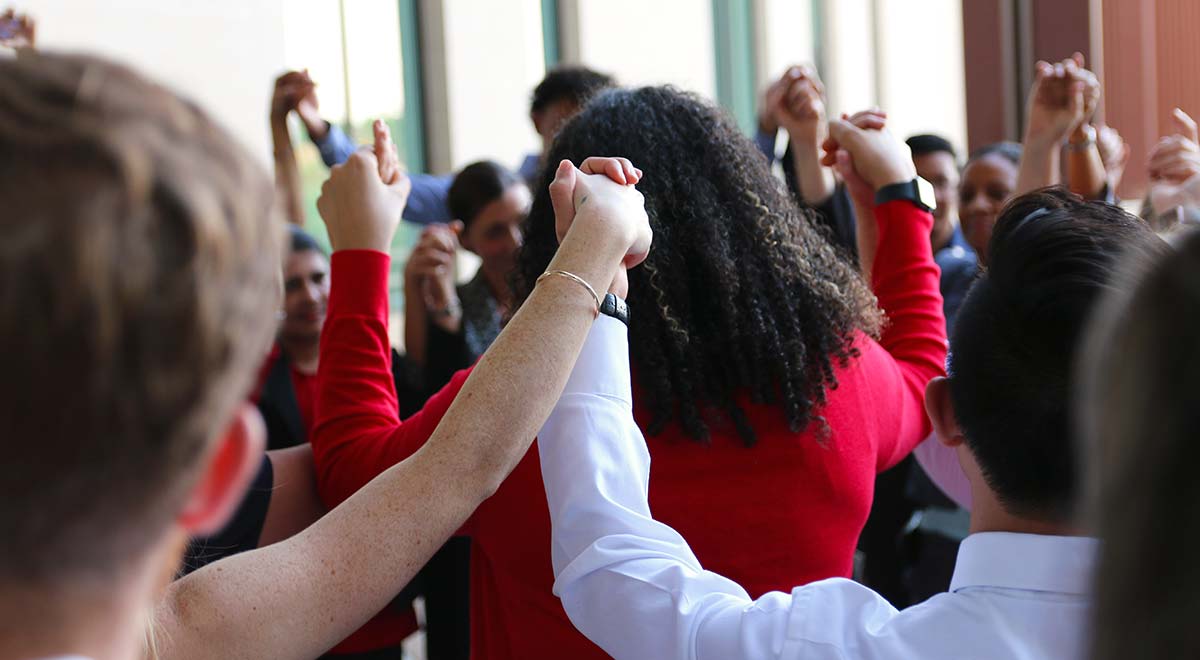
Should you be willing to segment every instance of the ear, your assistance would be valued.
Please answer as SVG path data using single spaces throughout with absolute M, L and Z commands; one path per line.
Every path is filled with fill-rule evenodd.
M 240 503 L 251 480 L 257 472 L 265 455 L 265 425 L 257 409 L 248 403 L 242 403 L 214 448 L 206 458 L 207 462 L 176 521 L 190 536 L 206 536 L 216 533 L 228 520 Z
M 925 408 L 939 442 L 949 447 L 955 447 L 960 445 L 965 441 L 956 418 L 949 390 L 949 380 L 944 377 L 937 377 L 928 383 L 926 390 L 925 403 Z

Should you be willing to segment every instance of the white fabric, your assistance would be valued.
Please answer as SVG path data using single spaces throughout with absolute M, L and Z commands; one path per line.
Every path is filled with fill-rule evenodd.
M 1070 660 L 1081 656 L 1081 636 L 1088 602 L 1087 589 L 1097 543 L 1091 539 L 995 533 L 973 535 L 963 542 L 951 591 L 900 613 L 866 587 L 844 579 L 831 579 L 796 588 L 789 594 L 774 592 L 753 601 L 736 583 L 703 569 L 685 541 L 674 530 L 652 519 L 647 502 L 649 458 L 642 434 L 632 419 L 626 328 L 603 317 L 595 324 L 564 394 L 539 435 L 539 451 L 553 527 L 552 555 L 558 595 L 574 625 L 616 659 L 674 659 L 721 660 L 762 659 L 1005 658 Z M 743 539 L 749 552 L 754 539 Z

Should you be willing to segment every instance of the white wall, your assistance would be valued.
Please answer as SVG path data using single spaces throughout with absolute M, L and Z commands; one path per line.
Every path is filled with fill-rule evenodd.
M 813 0 L 756 0 L 755 7 L 757 23 L 755 30 L 756 38 L 757 88 L 761 91 L 771 82 L 778 79 L 789 66 L 796 64 L 814 64 L 816 59 L 813 17 Z
M 123 61 L 198 102 L 267 164 L 270 157 L 267 117 L 272 80 L 284 65 L 283 0 L 243 0 L 239 2 L 203 2 L 184 0 L 112 0 L 104 2 L 77 0 L 25 0 L 18 5 L 37 19 L 39 47 L 49 50 L 85 51 Z
M 449 163 L 453 170 L 477 160 L 490 158 L 516 169 L 526 154 L 540 152 L 540 141 L 529 120 L 529 101 L 532 90 L 545 75 L 541 7 L 539 0 L 442 0 L 444 31 L 446 100 L 449 126 Z
M 615 76 L 622 85 L 641 85 L 670 83 L 713 99 L 716 93 L 712 6 L 708 0 L 564 0 L 562 12 L 568 16 L 566 31 L 576 33 L 563 35 L 564 58 Z

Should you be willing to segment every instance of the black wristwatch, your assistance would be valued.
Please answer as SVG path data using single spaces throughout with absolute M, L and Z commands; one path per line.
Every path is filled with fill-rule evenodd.
M 936 208 L 936 202 L 932 186 L 919 176 L 910 181 L 899 183 L 890 184 L 882 187 L 876 192 L 875 201 L 877 205 L 900 199 L 909 201 L 922 210 L 930 212 Z
M 626 301 L 612 293 L 607 292 L 599 309 L 600 313 L 616 319 L 628 326 L 629 322 L 629 309 Z

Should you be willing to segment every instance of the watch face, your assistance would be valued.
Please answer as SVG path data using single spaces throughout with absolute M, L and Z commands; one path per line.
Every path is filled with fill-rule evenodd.
M 936 198 L 933 186 L 926 180 L 917 175 L 916 179 L 918 196 L 921 202 L 931 210 L 935 210 L 937 206 L 936 202 Z

